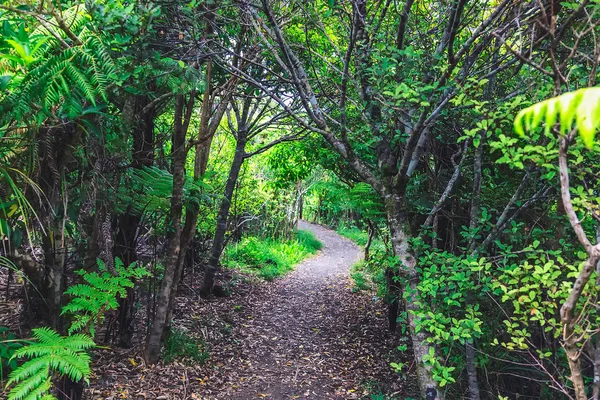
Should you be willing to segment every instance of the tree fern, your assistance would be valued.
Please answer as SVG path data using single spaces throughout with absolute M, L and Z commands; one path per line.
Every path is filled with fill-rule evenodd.
M 546 134 L 558 120 L 560 124 L 561 135 L 572 128 L 573 124 L 575 124 L 586 147 L 591 148 L 593 144 L 596 132 L 600 127 L 600 89 L 599 87 L 581 89 L 573 92 L 566 93 L 557 97 L 546 100 L 529 107 L 519 112 L 514 122 L 515 130 L 519 135 L 524 136 L 526 130 L 531 130 L 540 126 L 542 122 L 545 122 Z
M 12 372 L 9 377 L 6 388 L 13 386 L 8 395 L 8 400 L 19 400 L 23 399 L 32 400 L 41 400 L 55 399 L 48 393 L 52 386 L 51 377 L 52 373 L 66 376 L 75 381 L 83 380 L 87 383 L 91 373 L 90 364 L 91 359 L 87 351 L 96 345 L 89 336 L 81 334 L 69 336 L 62 336 L 50 328 L 43 327 L 32 330 L 35 341 L 16 351 L 13 358 L 26 358 L 30 359 Z

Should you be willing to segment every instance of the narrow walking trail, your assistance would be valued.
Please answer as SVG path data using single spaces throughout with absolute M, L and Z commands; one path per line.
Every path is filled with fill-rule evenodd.
M 360 398 L 365 385 L 381 382 L 381 372 L 391 378 L 388 356 L 379 352 L 389 350 L 390 336 L 386 331 L 382 310 L 370 310 L 374 298 L 352 294 L 349 270 L 361 257 L 361 249 L 347 239 L 326 228 L 301 221 L 298 228 L 312 231 L 324 246 L 320 253 L 297 266 L 294 272 L 274 284 L 272 289 L 252 311 L 252 316 L 240 329 L 239 334 L 245 338 L 243 348 L 238 361 L 240 369 L 237 381 L 232 381 L 220 397 L 239 400 L 257 398 L 282 399 L 345 399 Z
M 202 280 L 199 275 L 191 275 L 184 280 L 177 301 L 174 326 L 203 341 L 209 355 L 206 363 L 179 361 L 147 367 L 140 356 L 142 342 L 136 349 L 105 349 L 97 354 L 97 372 L 86 398 L 113 400 L 120 398 L 170 400 L 241 400 L 264 399 L 276 400 L 307 399 L 321 400 L 370 399 L 372 394 L 384 393 L 394 395 L 385 399 L 404 399 L 412 393 L 410 361 L 407 375 L 394 373 L 389 363 L 406 361 L 407 354 L 397 350 L 398 345 L 407 344 L 406 339 L 388 332 L 385 305 L 371 292 L 354 292 L 349 268 L 360 259 L 361 249 L 333 231 L 317 225 L 300 222 L 300 229 L 312 231 L 324 246 L 318 254 L 302 262 L 289 275 L 271 282 L 257 281 L 233 274 L 231 296 L 204 300 L 197 295 Z

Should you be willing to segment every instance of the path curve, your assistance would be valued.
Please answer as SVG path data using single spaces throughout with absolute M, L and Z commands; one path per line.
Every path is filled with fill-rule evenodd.
M 278 399 L 345 399 L 360 398 L 360 385 L 370 379 L 369 374 L 380 372 L 370 364 L 386 362 L 372 359 L 372 355 L 364 340 L 385 332 L 384 326 L 379 326 L 380 333 L 366 332 L 374 327 L 372 323 L 364 323 L 368 315 L 363 315 L 367 310 L 359 310 L 351 289 L 349 270 L 361 257 L 361 249 L 347 239 L 324 227 L 300 221 L 299 228 L 313 232 L 324 247 L 319 254 L 299 264 L 292 273 L 275 283 L 273 290 L 256 305 L 248 322 L 240 330 L 240 335 L 246 338 L 240 359 L 239 376 L 223 394 L 221 398 L 244 400 L 257 398 Z
M 393 399 L 407 398 L 411 392 L 412 373 L 396 375 L 390 367 L 390 362 L 407 362 L 407 367 L 412 365 L 406 354 L 397 350 L 398 344 L 407 344 L 407 338 L 391 334 L 386 328 L 385 305 L 371 292 L 353 292 L 353 282 L 349 275 L 350 268 L 360 257 L 362 250 L 348 240 L 321 226 L 300 222 L 300 228 L 312 231 L 325 246 L 320 252 L 297 266 L 295 270 L 283 278 L 270 282 L 257 281 L 241 275 L 230 283 L 234 289 L 229 297 L 200 299 L 197 294 L 202 282 L 201 276 L 191 274 L 185 279 L 176 301 L 175 322 L 177 329 L 203 341 L 210 354 L 206 363 L 190 363 L 186 360 L 146 367 L 140 355 L 143 342 L 133 349 L 99 349 L 95 357 L 95 376 L 85 398 L 111 400 L 125 398 L 136 400 L 246 400 L 263 399 L 274 400 L 309 399 L 314 400 L 371 399 L 370 393 L 389 393 Z

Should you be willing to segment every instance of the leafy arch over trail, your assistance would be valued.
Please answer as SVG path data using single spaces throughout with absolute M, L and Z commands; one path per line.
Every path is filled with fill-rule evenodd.
M 389 342 L 406 353 L 380 357 L 408 382 L 419 382 L 420 397 L 485 399 L 524 396 L 535 398 L 600 398 L 600 322 L 591 307 L 598 297 L 595 272 L 599 173 L 595 141 L 599 123 L 598 102 L 600 4 L 596 1 L 525 1 L 405 0 L 277 1 L 273 0 L 164 2 L 80 1 L 58 2 L 20 0 L 0 2 L 0 261 L 0 285 L 8 301 L 23 302 L 23 319 L 11 305 L 10 335 L 47 325 L 63 338 L 72 322 L 114 346 L 131 347 L 158 371 L 172 368 L 179 377 L 188 373 L 161 363 L 163 338 L 174 328 L 170 349 L 180 340 L 192 346 L 229 335 L 237 340 L 230 313 L 247 317 L 231 300 L 255 290 L 254 276 L 275 277 L 303 255 L 290 241 L 307 239 L 293 229 L 301 217 L 337 226 L 365 244 L 365 261 L 353 268 L 357 291 L 377 289 L 370 312 L 383 304 L 388 308 Z M 227 379 L 205 383 L 210 365 L 193 367 L 201 381 L 161 385 L 158 395 L 211 397 Z M 123 273 L 125 287 L 106 293 L 79 286 L 95 282 L 105 286 Z M 144 386 L 140 376 L 155 376 L 136 358 L 130 364 L 133 383 Z M 239 260 L 253 258 L 251 278 L 221 257 L 223 253 Z M 264 243 L 278 243 L 286 256 L 278 269 Z M 72 294 L 94 296 L 63 313 Z M 84 392 L 84 382 L 63 379 L 77 398 Z M 239 352 L 215 360 L 237 362 Z M 562 321 L 557 320 L 557 302 L 564 303 Z M 133 265 L 144 266 L 150 275 L 142 277 Z M 92 392 L 104 383 L 91 381 Z M 525 105 L 534 105 L 513 117 Z

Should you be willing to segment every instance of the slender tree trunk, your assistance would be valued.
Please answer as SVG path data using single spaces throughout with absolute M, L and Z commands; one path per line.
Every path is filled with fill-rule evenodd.
M 472 234 L 479 224 L 479 217 L 481 186 L 482 176 L 483 152 L 485 138 L 487 132 L 483 131 L 480 134 L 480 141 L 479 146 L 476 150 L 473 168 L 474 172 L 471 204 L 470 211 L 470 220 L 469 227 Z M 469 400 L 480 400 L 480 391 L 478 381 L 476 362 L 476 347 L 473 339 L 470 339 L 465 342 L 465 348 L 466 368 L 469 391 Z M 476 243 L 475 234 L 469 243 L 469 250 L 471 253 L 475 252 Z M 471 296 L 467 294 L 469 301 Z
M 592 346 L 593 350 L 593 374 L 592 395 L 592 400 L 600 400 L 600 338 L 596 337 L 595 342 Z
M 173 187 L 171 201 L 171 232 L 169 240 L 169 245 L 165 262 L 166 266 L 160 289 L 158 302 L 152 325 L 147 338 L 144 358 L 148 364 L 155 364 L 159 359 L 161 341 L 169 312 L 170 298 L 177 270 L 180 250 L 182 207 L 183 209 L 183 192 L 186 154 L 185 147 L 185 132 L 182 122 L 184 103 L 183 95 L 177 95 L 175 109 L 175 128 L 173 136 L 173 161 L 172 165 L 173 175 Z
M 370 249 L 374 235 L 375 235 L 375 227 L 373 223 L 370 219 L 367 220 L 368 228 L 368 239 L 366 244 L 364 248 L 364 259 L 365 261 L 369 261 L 370 257 Z
M 419 275 L 417 269 L 417 261 L 410 250 L 409 243 L 410 236 L 406 214 L 403 208 L 405 199 L 399 194 L 388 194 L 385 199 L 388 221 L 394 253 L 400 260 L 399 274 L 406 283 L 405 289 L 405 308 L 409 325 L 418 379 L 422 398 L 429 400 L 443 400 L 443 394 L 440 390 L 438 384 L 433 378 L 432 367 L 423 360 L 430 354 L 431 345 L 427 343 L 428 334 L 423 330 L 417 330 L 418 316 L 420 312 L 418 294 Z
M 575 330 L 580 321 L 581 315 L 577 305 L 594 271 L 596 271 L 600 262 L 600 243 L 592 244 L 589 239 L 576 212 L 571 200 L 569 177 L 568 156 L 568 151 L 572 135 L 576 133 L 572 131 L 571 136 L 561 138 L 559 149 L 559 172 L 561 188 L 561 197 L 564 209 L 569 219 L 570 224 L 580 243 L 586 250 L 588 257 L 580 271 L 574 283 L 568 298 L 564 302 L 560 309 L 561 320 L 563 327 L 563 347 L 566 353 L 571 374 L 570 379 L 573 385 L 576 400 L 588 400 L 581 363 L 582 348 L 585 335 L 581 335 Z
M 466 340 L 465 346 L 466 360 L 466 367 L 468 380 L 469 394 L 469 400 L 480 400 L 480 395 L 477 372 L 476 365 L 476 349 L 474 339 Z
M 217 218 L 217 225 L 209 259 L 201 292 L 201 295 L 206 296 L 211 294 L 214 286 L 216 273 L 218 269 L 219 262 L 223 249 L 227 227 L 227 221 L 234 192 L 239 175 L 245 156 L 246 134 L 245 129 L 238 130 L 238 137 L 234 157 L 226 184 L 224 195 Z

